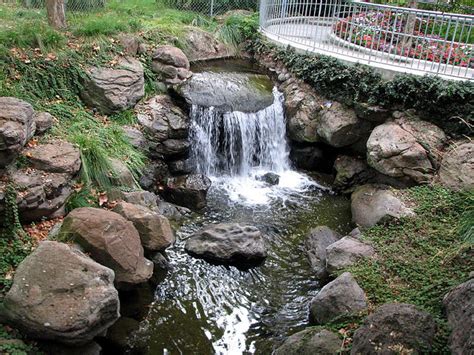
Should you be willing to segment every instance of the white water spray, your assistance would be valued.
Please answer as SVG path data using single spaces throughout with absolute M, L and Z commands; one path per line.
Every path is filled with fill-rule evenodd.
M 214 186 L 225 189 L 231 200 L 250 204 L 261 204 L 266 203 L 272 198 L 284 198 L 291 193 L 297 193 L 316 184 L 307 177 L 292 170 L 289 158 L 289 151 L 286 136 L 286 126 L 283 107 L 283 95 L 274 87 L 273 92 L 274 99 L 273 104 L 262 110 L 254 113 L 246 113 L 237 111 L 222 113 L 211 107 L 202 107 L 194 105 L 191 110 L 192 127 L 191 134 L 194 161 L 198 172 L 207 176 L 212 180 Z M 280 178 L 279 184 L 275 186 L 270 186 L 257 178 L 269 172 L 278 174 Z

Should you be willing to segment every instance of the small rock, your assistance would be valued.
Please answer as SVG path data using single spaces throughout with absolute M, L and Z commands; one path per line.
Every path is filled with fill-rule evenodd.
M 261 233 L 256 227 L 248 225 L 242 225 L 235 223 L 229 224 L 220 224 L 208 226 L 190 237 L 185 244 L 185 250 L 191 255 L 221 263 L 227 263 L 239 265 L 248 265 L 257 264 L 263 261 L 267 257 L 265 243 Z
M 113 271 L 97 263 L 81 252 L 63 243 L 51 241 L 45 241 L 40 243 L 36 250 L 23 261 L 16 270 L 13 285 L 5 297 L 1 311 L 6 317 L 9 323 L 20 329 L 32 338 L 57 341 L 66 344 L 82 345 L 91 341 L 96 336 L 101 334 L 119 318 L 119 303 L 118 294 L 113 285 L 114 277 Z
M 168 165 L 169 169 L 172 174 L 177 175 L 189 174 L 193 172 L 195 167 L 192 159 L 191 158 L 187 158 L 185 159 L 177 160 L 169 162 Z
M 61 240 L 70 240 L 79 244 L 96 261 L 114 270 L 116 278 L 115 280 L 118 287 L 124 287 L 130 284 L 138 284 L 146 281 L 151 277 L 153 270 L 153 266 L 152 262 L 144 258 L 144 252 L 139 235 L 133 224 L 117 213 L 101 209 L 88 207 L 75 209 L 64 219 L 60 234 Z
M 366 296 L 364 292 L 357 283 L 350 273 L 345 272 L 333 281 L 324 286 L 321 290 L 312 300 L 310 306 L 310 322 L 314 324 L 324 324 L 332 321 L 341 316 L 342 316 L 367 310 Z
M 341 350 L 342 342 L 338 335 L 330 331 L 316 327 L 317 328 L 309 328 L 294 334 L 287 338 L 283 344 L 275 351 L 274 355 L 331 355 L 336 354 Z
M 354 238 L 347 236 L 333 243 L 326 248 L 326 268 L 330 275 L 353 264 L 361 258 L 372 257 L 375 253 L 373 247 Z
M 449 345 L 452 353 L 456 355 L 470 354 L 474 354 L 474 279 L 470 279 L 451 290 L 443 299 L 443 303 L 446 310 L 447 319 L 452 331 L 449 341 Z
M 305 245 L 306 252 L 313 270 L 316 274 L 316 277 L 321 280 L 326 280 L 329 276 L 326 269 L 326 248 L 341 238 L 341 236 L 336 232 L 325 226 L 319 226 L 311 230 L 306 238 Z
M 441 162 L 439 173 L 439 180 L 442 185 L 455 190 L 465 190 L 467 191 L 474 188 L 474 142 L 466 142 L 455 146 L 446 152 Z
M 266 183 L 269 185 L 278 185 L 279 183 L 280 176 L 279 175 L 275 173 L 270 172 L 258 177 L 257 178 L 257 179 Z
M 138 183 L 132 173 L 125 164 L 121 161 L 117 159 L 109 159 L 111 166 L 112 170 L 111 175 L 111 179 L 114 185 L 125 187 L 130 189 L 134 189 L 138 187 Z
M 113 211 L 118 213 L 133 223 L 140 236 L 143 247 L 148 250 L 155 251 L 160 251 L 165 249 L 174 243 L 175 239 L 171 226 L 167 218 L 152 211 L 146 207 L 125 202 L 119 202 L 113 210 Z
M 199 174 L 188 175 L 168 178 L 167 182 L 162 192 L 162 196 L 167 200 L 180 206 L 184 206 L 193 210 L 199 210 L 205 207 L 206 204 L 207 192 L 211 185 L 211 181 L 203 175 Z
M 34 115 L 34 119 L 36 127 L 36 134 L 41 134 L 45 132 L 51 128 L 53 126 L 55 119 L 52 115 L 47 112 L 39 112 Z
M 353 222 L 362 227 L 370 227 L 378 223 L 390 218 L 398 219 L 404 217 L 409 217 L 414 216 L 413 210 L 408 207 L 398 198 L 394 194 L 388 187 L 381 185 L 363 185 L 355 190 L 351 196 L 351 204 L 352 218 Z
M 123 126 L 122 128 L 126 137 L 127 137 L 130 143 L 136 148 L 144 152 L 147 152 L 149 148 L 148 146 L 148 142 L 142 131 L 134 127 L 130 126 Z
M 139 47 L 140 43 L 140 39 L 137 37 L 133 35 L 127 34 L 120 34 L 118 37 L 119 42 L 123 48 L 125 54 L 133 56 L 137 54 L 138 52 Z
M 159 202 L 158 200 L 158 209 L 159 213 L 163 215 L 172 220 L 179 221 L 186 217 L 188 217 L 192 212 L 191 210 L 185 207 L 180 206 L 164 201 L 160 200 Z
M 367 317 L 363 325 L 354 333 L 351 354 L 351 355 L 402 354 L 427 354 L 432 353 L 432 346 L 435 340 L 436 328 L 436 323 L 432 316 L 427 313 L 420 311 L 413 305 L 392 303 L 393 304 L 385 304 L 378 308 L 374 313 Z

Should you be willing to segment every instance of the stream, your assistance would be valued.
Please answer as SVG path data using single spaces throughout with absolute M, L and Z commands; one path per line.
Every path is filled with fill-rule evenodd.
M 190 115 L 192 121 L 191 136 L 194 159 L 197 171 L 208 176 L 213 183 L 208 193 L 208 206 L 200 213 L 196 213 L 177 227 L 175 245 L 166 251 L 171 268 L 160 277 L 155 288 L 149 289 L 148 303 L 137 330 L 128 335 L 129 354 L 269 354 L 289 335 L 307 326 L 308 304 L 320 287 L 312 272 L 304 250 L 304 238 L 309 229 L 321 225 L 326 225 L 342 233 L 351 231 L 350 204 L 347 198 L 336 195 L 319 183 L 317 178 L 292 169 L 288 156 L 289 148 L 286 138 L 286 124 L 283 112 L 283 94 L 272 88 L 273 104 L 257 112 L 219 112 L 212 107 L 205 107 L 193 104 Z M 237 222 L 256 226 L 263 234 L 268 250 L 268 257 L 262 265 L 246 270 L 241 270 L 233 266 L 216 265 L 190 256 L 184 251 L 184 242 L 196 231 L 209 224 Z M 279 184 L 271 185 L 258 178 L 269 172 L 279 175 Z M 200 69 L 202 75 L 216 75 L 223 71 L 221 66 L 214 70 L 208 67 Z M 251 80 L 260 84 L 267 79 L 260 76 Z M 226 64 L 227 72 L 236 68 Z M 247 70 L 239 64 L 239 73 Z M 125 303 L 123 314 L 129 312 Z

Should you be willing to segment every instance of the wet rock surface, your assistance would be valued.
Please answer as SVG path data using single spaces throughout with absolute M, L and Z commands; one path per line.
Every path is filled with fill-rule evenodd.
M 403 117 L 394 121 L 385 123 L 374 128 L 367 142 L 367 158 L 369 165 L 381 173 L 393 177 L 407 177 L 418 183 L 426 183 L 430 181 L 438 166 L 439 153 L 446 141 L 446 137 L 443 131 L 436 126 L 428 122 L 422 121 L 414 117 L 409 118 Z
M 369 184 L 358 187 L 351 195 L 351 204 L 352 218 L 355 223 L 362 227 L 370 227 L 378 223 L 388 219 L 398 219 L 402 217 L 407 217 L 414 216 L 413 210 L 407 206 L 400 198 L 396 197 L 394 193 L 389 187 L 382 185 L 375 185 Z
M 342 341 L 336 333 L 320 328 L 309 328 L 292 335 L 275 351 L 274 355 L 312 355 L 316 354 L 321 355 L 330 355 L 337 354 L 341 347 Z
M 393 303 L 383 305 L 367 318 L 364 323 L 354 334 L 351 355 L 362 354 L 397 354 L 404 353 L 417 354 L 430 353 L 434 342 L 436 330 L 436 323 L 432 316 L 425 312 L 418 310 L 414 305 Z
M 33 338 L 56 341 L 67 344 L 85 344 L 89 342 L 96 336 L 102 333 L 119 318 L 119 303 L 118 294 L 113 285 L 114 279 L 114 274 L 112 270 L 97 263 L 78 250 L 66 244 L 44 240 L 19 266 L 16 271 L 13 286 L 5 297 L 2 312 L 10 322 Z
M 323 280 L 327 279 L 329 275 L 326 269 L 326 248 L 340 239 L 341 237 L 338 233 L 325 226 L 320 226 L 312 229 L 309 233 L 305 241 L 305 249 L 312 268 L 315 273 L 317 278 Z
M 204 107 L 213 107 L 217 110 L 223 112 L 239 111 L 242 112 L 257 112 L 269 106 L 273 103 L 273 96 L 271 90 L 272 85 L 267 76 L 248 73 L 236 73 L 226 72 L 222 73 L 208 72 L 202 72 L 200 73 L 195 73 L 193 77 L 177 88 L 178 93 L 191 105 L 196 105 Z
M 334 164 L 334 168 L 337 173 L 333 185 L 338 190 L 342 190 L 345 192 L 350 192 L 354 186 L 363 184 L 375 176 L 375 172 L 369 167 L 364 159 L 344 155 L 340 155 L 336 160 Z
M 128 220 L 133 223 L 139 234 L 143 247 L 148 250 L 155 251 L 164 250 L 174 243 L 175 239 L 171 226 L 167 218 L 153 211 L 146 207 L 125 202 L 119 202 L 113 210 L 124 217 Z
M 199 210 L 205 207 L 206 203 L 207 192 L 211 185 L 210 179 L 200 174 L 192 174 L 188 175 L 168 178 L 161 195 L 168 201 L 191 209 L 192 210 Z
M 443 302 L 450 327 L 453 329 L 449 339 L 449 345 L 453 354 L 458 355 L 474 353 L 474 278 L 471 279 L 457 286 L 444 297 Z
M 474 142 L 463 142 L 453 146 L 445 153 L 440 165 L 439 176 L 439 182 L 446 187 L 456 190 L 468 190 L 474 188 Z
M 3 168 L 13 161 L 18 155 L 28 140 L 34 135 L 36 127 L 34 116 L 35 113 L 33 108 L 28 102 L 11 97 L 0 97 L 0 168 Z
M 321 290 L 312 300 L 310 304 L 310 312 L 309 319 L 312 324 L 323 324 L 332 321 L 341 316 L 366 310 L 367 306 L 366 297 L 364 292 L 357 283 L 350 273 L 345 272 L 333 281 L 324 286 Z
M 115 280 L 117 287 L 125 287 L 130 284 L 136 284 L 144 282 L 151 277 L 153 270 L 153 265 L 151 261 L 144 258 L 144 252 L 139 235 L 133 224 L 117 213 L 101 209 L 85 207 L 73 210 L 64 220 L 59 235 L 64 240 L 71 240 L 79 244 L 96 261 L 114 270 L 115 274 Z
M 81 93 L 82 100 L 89 106 L 96 109 L 101 113 L 108 114 L 125 110 L 134 106 L 144 95 L 144 77 L 143 66 L 139 60 L 131 58 L 123 58 L 119 59 L 117 66 L 113 68 L 94 67 L 89 69 L 89 78 L 84 81 L 84 89 Z
M 266 258 L 267 254 L 264 240 L 261 233 L 256 227 L 248 225 L 241 225 L 236 223 L 226 224 L 223 223 L 206 227 L 189 238 L 185 245 L 185 250 L 192 255 L 202 258 L 221 263 L 240 264 L 258 264 Z

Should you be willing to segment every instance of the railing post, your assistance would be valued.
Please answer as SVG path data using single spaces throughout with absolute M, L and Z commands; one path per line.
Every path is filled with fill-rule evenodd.
M 214 13 L 214 0 L 211 0 L 210 13 L 210 17 L 213 17 Z

